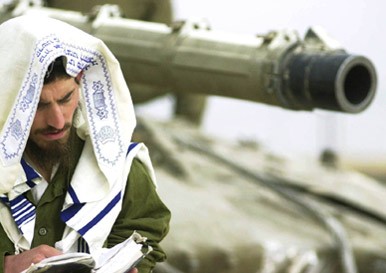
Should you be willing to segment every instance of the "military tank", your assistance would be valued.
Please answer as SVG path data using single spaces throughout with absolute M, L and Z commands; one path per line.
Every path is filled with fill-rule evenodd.
M 38 1 L 12 1 L 1 8 L 0 21 L 26 13 L 38 13 L 68 22 L 104 40 L 120 61 L 135 103 L 141 103 L 171 92 L 178 95 L 176 116 L 168 121 L 162 122 L 144 117 L 139 118 L 134 138 L 143 141 L 149 147 L 159 183 L 159 193 L 172 212 L 171 231 L 162 244 L 168 255 L 168 262 L 157 265 L 155 272 L 181 273 L 280 272 L 296 273 L 305 272 L 386 272 L 386 215 L 384 211 L 386 196 L 385 185 L 362 174 L 342 168 L 332 152 L 326 150 L 320 161 L 290 160 L 279 154 L 274 154 L 253 141 L 231 142 L 203 135 L 198 126 L 206 95 L 219 95 L 242 99 L 298 111 L 311 111 L 315 108 L 355 114 L 364 110 L 372 103 L 376 88 L 376 74 L 372 62 L 363 56 L 351 55 L 341 48 L 320 29 L 310 29 L 302 40 L 294 31 L 276 31 L 261 35 L 236 39 L 233 34 L 219 34 L 199 22 L 171 22 L 170 18 L 162 22 L 144 22 L 157 20 L 150 17 L 135 17 L 134 9 L 130 18 L 122 16 L 129 11 L 114 5 L 104 5 L 91 8 L 97 1 L 70 1 L 53 0 L 43 4 Z M 158 1 L 116 1 L 115 4 L 131 4 L 144 7 L 169 2 Z

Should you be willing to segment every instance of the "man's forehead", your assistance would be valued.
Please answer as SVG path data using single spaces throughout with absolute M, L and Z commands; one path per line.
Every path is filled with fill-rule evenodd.
M 43 85 L 43 87 L 40 96 L 40 100 L 43 100 L 48 97 L 55 98 L 59 98 L 59 99 L 69 94 L 70 93 L 78 90 L 79 86 L 76 82 L 74 78 L 66 78 L 64 79 L 60 79 L 56 80 L 53 82 Z

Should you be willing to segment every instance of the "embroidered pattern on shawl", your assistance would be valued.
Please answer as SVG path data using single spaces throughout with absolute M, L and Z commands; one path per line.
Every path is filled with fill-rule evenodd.
M 45 73 L 37 73 L 31 71 L 46 71 L 48 66 L 53 60 L 59 56 L 67 56 L 67 70 L 69 74 L 76 75 L 82 70 L 90 70 L 89 77 L 82 79 L 84 99 L 87 111 L 87 116 L 91 132 L 91 137 L 98 162 L 102 162 L 109 166 L 115 166 L 124 154 L 124 150 L 122 142 L 120 138 L 119 125 L 115 99 L 112 88 L 110 76 L 103 55 L 96 51 L 61 42 L 55 35 L 50 35 L 37 43 L 30 65 L 21 90 L 18 94 L 16 102 L 11 114 L 10 114 L 0 137 L 1 152 L 0 156 L 7 166 L 20 160 L 28 137 L 30 128 L 34 118 L 36 106 L 39 100 L 43 79 Z

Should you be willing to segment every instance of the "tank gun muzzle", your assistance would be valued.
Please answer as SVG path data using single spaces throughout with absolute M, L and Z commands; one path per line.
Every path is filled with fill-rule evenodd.
M 376 88 L 376 72 L 372 63 L 365 57 L 356 55 L 352 55 L 342 52 L 312 53 L 302 52 L 289 57 L 285 65 L 283 75 L 283 87 L 282 94 L 286 101 L 293 101 L 294 107 L 300 109 L 307 108 L 311 109 L 315 108 L 352 113 L 357 113 L 362 111 L 367 108 L 373 99 Z

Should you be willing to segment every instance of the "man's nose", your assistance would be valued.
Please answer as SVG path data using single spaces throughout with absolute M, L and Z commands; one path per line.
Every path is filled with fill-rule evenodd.
M 64 127 L 65 123 L 65 119 L 64 114 L 60 106 L 58 105 L 52 105 L 52 106 L 48 112 L 47 114 L 48 114 L 46 118 L 47 122 L 47 125 L 57 129 L 61 129 Z

